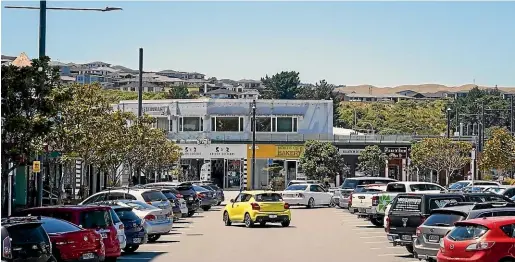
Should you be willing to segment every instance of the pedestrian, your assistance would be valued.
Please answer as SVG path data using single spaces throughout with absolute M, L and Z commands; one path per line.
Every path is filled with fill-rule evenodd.
M 470 171 L 468 171 L 467 180 L 472 180 L 472 172 Z

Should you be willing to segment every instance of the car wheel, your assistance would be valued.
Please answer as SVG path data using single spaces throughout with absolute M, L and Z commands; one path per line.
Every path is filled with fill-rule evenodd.
M 284 227 L 288 227 L 290 224 L 290 220 L 286 220 L 286 221 L 281 222 L 281 225 Z
M 152 243 L 157 241 L 160 237 L 162 235 L 149 235 L 148 238 L 148 242 Z
M 202 206 L 202 208 L 205 212 L 206 211 L 210 210 L 211 206 Z
M 377 227 L 383 227 L 384 220 L 381 218 L 371 218 L 370 220 L 373 225 Z
M 313 208 L 314 206 L 314 200 L 315 199 L 311 198 L 308 200 L 308 203 L 307 208 Z
M 195 213 L 195 211 L 189 211 L 187 215 L 187 217 L 192 217 Z
M 57 262 L 58 261 L 55 256 L 52 255 L 47 261 L 48 262 Z
M 136 251 L 139 247 L 139 245 L 131 245 L 127 246 L 122 250 L 126 253 L 132 253 Z
M 105 262 L 116 262 L 118 257 L 106 257 L 105 260 Z
M 414 250 L 412 245 L 407 245 L 406 247 L 407 251 L 411 254 L 414 254 Z
M 231 226 L 232 223 L 230 219 L 227 211 L 225 211 L 223 217 L 223 219 L 225 226 Z
M 254 226 L 254 223 L 251 218 L 249 213 L 246 213 L 244 219 L 245 226 L 248 228 L 250 228 Z

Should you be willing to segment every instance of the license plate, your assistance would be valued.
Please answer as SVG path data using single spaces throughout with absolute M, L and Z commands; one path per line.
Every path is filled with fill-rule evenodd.
M 412 240 L 412 236 L 410 235 L 402 235 L 402 240 L 411 241 Z
M 82 259 L 92 259 L 94 258 L 94 254 L 92 253 L 86 253 L 82 255 Z
M 437 235 L 429 235 L 428 240 L 430 242 L 438 243 L 440 241 L 440 237 Z
M 182 208 L 186 208 L 188 206 L 184 203 L 182 203 L 181 206 Z
M 193 200 L 193 197 L 189 197 L 188 200 Z
M 133 241 L 133 243 L 138 244 L 136 243 L 141 243 L 141 239 L 139 238 L 134 238 Z
M 366 209 L 366 213 L 370 214 L 371 212 L 372 214 L 372 209 Z
M 277 218 L 277 215 L 269 215 L 269 218 Z

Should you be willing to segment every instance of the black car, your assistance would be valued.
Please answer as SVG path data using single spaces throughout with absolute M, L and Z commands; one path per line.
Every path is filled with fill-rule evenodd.
M 28 262 L 40 262 L 55 261 L 55 259 L 52 255 L 52 247 L 50 239 L 43 227 L 40 219 L 33 217 L 10 217 L 1 220 L 2 255 L 2 261 L 17 262 L 27 261 Z
M 502 202 L 513 203 L 513 201 L 507 197 L 502 195 L 499 195 L 494 193 L 490 193 L 486 192 L 488 193 L 464 193 L 466 203 L 467 202 L 474 202 L 478 203 L 487 202 Z
M 192 217 L 200 206 L 200 202 L 195 191 L 193 189 L 193 185 L 190 183 L 163 182 L 157 182 L 159 183 L 154 183 L 146 184 L 145 187 L 150 188 L 169 189 L 177 191 L 176 195 L 183 198 L 186 202 L 188 210 L 188 217 Z
M 221 205 L 222 202 L 225 201 L 225 198 L 223 190 L 215 184 L 211 182 L 201 181 L 192 181 L 191 183 L 205 188 L 211 190 L 216 194 L 215 196 L 217 200 L 217 205 Z
M 172 208 L 175 221 L 176 220 L 181 217 L 182 217 L 182 214 L 179 199 L 177 196 L 177 195 L 181 196 L 181 195 L 177 190 L 173 188 L 169 189 L 164 188 L 160 190 L 170 202 L 171 204 L 172 202 Z
M 465 196 L 461 194 L 411 194 L 400 194 L 393 200 L 387 221 L 386 229 L 388 240 L 395 246 L 405 246 L 410 253 L 413 253 L 413 239 L 416 234 L 416 230 L 430 215 L 432 210 L 443 207 L 449 203 L 465 202 Z

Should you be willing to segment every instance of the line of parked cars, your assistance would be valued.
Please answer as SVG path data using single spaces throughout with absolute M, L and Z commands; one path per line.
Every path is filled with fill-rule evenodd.
M 224 199 L 223 191 L 214 185 L 206 182 L 185 182 L 179 183 L 163 182 L 130 187 L 110 188 L 92 195 L 77 205 L 47 206 L 27 209 L 17 212 L 15 216 L 2 219 L 1 223 L 2 261 L 32 261 L 36 262 L 59 261 L 115 261 L 121 256 L 122 252 L 129 253 L 135 252 L 142 244 L 155 242 L 163 235 L 169 233 L 172 229 L 175 221 L 185 217 L 192 217 L 200 208 L 207 212 L 212 206 L 221 204 Z
M 345 208 L 359 217 L 370 221 L 373 225 L 385 228 L 387 240 L 394 246 L 403 246 L 416 258 L 420 260 L 446 262 L 455 261 L 462 261 L 515 262 L 515 186 L 504 186 L 492 181 L 460 181 L 445 188 L 433 183 L 421 182 L 400 182 L 388 178 L 368 177 L 346 178 L 340 189 L 336 189 L 332 200 L 341 208 Z

